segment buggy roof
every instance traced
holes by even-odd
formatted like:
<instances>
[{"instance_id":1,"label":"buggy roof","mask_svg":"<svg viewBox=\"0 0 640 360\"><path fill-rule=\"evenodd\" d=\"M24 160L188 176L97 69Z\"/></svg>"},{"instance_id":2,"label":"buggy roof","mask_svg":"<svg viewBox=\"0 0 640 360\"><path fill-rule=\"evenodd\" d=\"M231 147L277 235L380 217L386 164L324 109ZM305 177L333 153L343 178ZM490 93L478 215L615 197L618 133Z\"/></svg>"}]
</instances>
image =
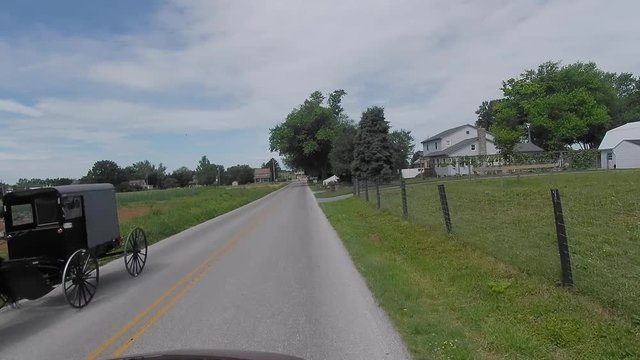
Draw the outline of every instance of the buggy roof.
<instances>
[{"instance_id":1,"label":"buggy roof","mask_svg":"<svg viewBox=\"0 0 640 360\"><path fill-rule=\"evenodd\" d=\"M40 196L53 195L57 195L61 196L67 194L76 194L97 191L114 190L114 185L107 183L103 183L99 184L81 184L57 186L35 189L13 192L6 194L2 200L6 203L11 203L20 202L20 200L28 199Z\"/></svg>"}]
</instances>

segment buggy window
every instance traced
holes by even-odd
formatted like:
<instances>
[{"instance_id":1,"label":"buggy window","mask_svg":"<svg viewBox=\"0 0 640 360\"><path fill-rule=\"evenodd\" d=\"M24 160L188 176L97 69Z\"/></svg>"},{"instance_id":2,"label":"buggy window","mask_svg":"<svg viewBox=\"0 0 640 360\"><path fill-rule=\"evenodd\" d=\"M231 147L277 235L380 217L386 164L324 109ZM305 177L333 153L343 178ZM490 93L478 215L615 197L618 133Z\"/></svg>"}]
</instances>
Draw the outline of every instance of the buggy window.
<instances>
[{"instance_id":1,"label":"buggy window","mask_svg":"<svg viewBox=\"0 0 640 360\"><path fill-rule=\"evenodd\" d=\"M35 200L35 207L36 217L38 225L45 225L59 222L58 221L57 202L57 198L40 198Z\"/></svg>"},{"instance_id":2,"label":"buggy window","mask_svg":"<svg viewBox=\"0 0 640 360\"><path fill-rule=\"evenodd\" d=\"M79 218L83 216L83 213L81 197L77 196L73 197L67 197L63 198L62 203L62 207L64 215L65 220L69 220Z\"/></svg>"},{"instance_id":3,"label":"buggy window","mask_svg":"<svg viewBox=\"0 0 640 360\"><path fill-rule=\"evenodd\" d=\"M17 205L11 205L11 217L13 227L31 224L33 223L33 215L32 208L31 204L21 204Z\"/></svg>"}]
</instances>

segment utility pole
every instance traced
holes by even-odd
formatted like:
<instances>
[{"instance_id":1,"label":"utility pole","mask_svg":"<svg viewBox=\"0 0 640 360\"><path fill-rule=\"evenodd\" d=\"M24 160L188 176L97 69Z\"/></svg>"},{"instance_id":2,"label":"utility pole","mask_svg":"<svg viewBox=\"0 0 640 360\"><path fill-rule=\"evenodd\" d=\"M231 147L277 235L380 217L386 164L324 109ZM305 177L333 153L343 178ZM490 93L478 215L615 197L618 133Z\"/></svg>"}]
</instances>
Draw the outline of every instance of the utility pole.
<instances>
[{"instance_id":1,"label":"utility pole","mask_svg":"<svg viewBox=\"0 0 640 360\"><path fill-rule=\"evenodd\" d=\"M275 182L276 178L275 180L276 175L275 170L275 159L272 158L271 160L272 164L271 163L272 167L272 174L273 182Z\"/></svg>"}]
</instances>

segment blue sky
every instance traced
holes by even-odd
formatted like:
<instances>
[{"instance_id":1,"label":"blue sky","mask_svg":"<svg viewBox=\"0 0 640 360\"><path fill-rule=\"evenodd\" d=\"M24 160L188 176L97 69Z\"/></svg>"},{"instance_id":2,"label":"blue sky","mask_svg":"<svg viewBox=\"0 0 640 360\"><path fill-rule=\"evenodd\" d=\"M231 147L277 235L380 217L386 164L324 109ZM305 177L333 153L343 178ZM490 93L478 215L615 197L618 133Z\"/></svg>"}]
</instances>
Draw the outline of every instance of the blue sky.
<instances>
[{"instance_id":1,"label":"blue sky","mask_svg":"<svg viewBox=\"0 0 640 360\"><path fill-rule=\"evenodd\" d=\"M634 26L640 5L634 1L569 0L550 2L532 0L440 1L325 1L321 2L281 1L3 1L0 5L0 179L11 183L22 177L82 177L96 160L113 159L123 166L142 159L163 163L171 170L183 165L194 167L202 154L223 165L249 164L255 167L272 156L268 148L268 131L316 89L326 92L343 87L348 93L343 105L354 120L369 105L383 105L392 127L412 130L417 142L444 129L476 121L474 112L483 100L498 97L501 81L547 60L594 61L607 71L640 73L640 33Z\"/></svg>"}]
</instances>

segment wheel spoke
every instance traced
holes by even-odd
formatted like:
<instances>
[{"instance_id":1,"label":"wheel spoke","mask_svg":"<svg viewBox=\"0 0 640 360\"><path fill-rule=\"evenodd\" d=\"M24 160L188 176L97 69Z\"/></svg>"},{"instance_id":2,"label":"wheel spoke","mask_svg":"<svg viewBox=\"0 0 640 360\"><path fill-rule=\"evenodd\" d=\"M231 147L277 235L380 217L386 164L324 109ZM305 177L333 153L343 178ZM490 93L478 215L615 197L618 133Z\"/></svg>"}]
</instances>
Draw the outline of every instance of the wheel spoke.
<instances>
[{"instance_id":1,"label":"wheel spoke","mask_svg":"<svg viewBox=\"0 0 640 360\"><path fill-rule=\"evenodd\" d=\"M86 280L85 279L84 283L90 286L94 289L94 291L95 293L95 289L97 288L97 286L90 282ZM91 290L87 287L87 288L89 291Z\"/></svg>"},{"instance_id":2,"label":"wheel spoke","mask_svg":"<svg viewBox=\"0 0 640 360\"><path fill-rule=\"evenodd\" d=\"M84 284L80 283L82 284L79 284L82 296L82 300L83 300L82 306L86 305L87 301L86 293Z\"/></svg>"},{"instance_id":3,"label":"wheel spoke","mask_svg":"<svg viewBox=\"0 0 640 360\"><path fill-rule=\"evenodd\" d=\"M96 270L96 264L92 261L91 263L87 264L83 270L83 277L85 277L87 276Z\"/></svg>"},{"instance_id":4,"label":"wheel spoke","mask_svg":"<svg viewBox=\"0 0 640 360\"><path fill-rule=\"evenodd\" d=\"M75 290L74 305L77 299L77 306L79 306L80 302L80 291L78 286L76 285L74 289Z\"/></svg>"},{"instance_id":5,"label":"wheel spoke","mask_svg":"<svg viewBox=\"0 0 640 360\"><path fill-rule=\"evenodd\" d=\"M86 260L85 258L84 264L82 268L82 269L83 274L85 270L86 269L90 259L90 257L88 253L86 255Z\"/></svg>"},{"instance_id":6,"label":"wheel spoke","mask_svg":"<svg viewBox=\"0 0 640 360\"><path fill-rule=\"evenodd\" d=\"M130 266L130 264L133 259L133 255L131 255L127 256L129 257L125 256L125 263L128 265L126 266Z\"/></svg>"},{"instance_id":7,"label":"wheel spoke","mask_svg":"<svg viewBox=\"0 0 640 360\"><path fill-rule=\"evenodd\" d=\"M82 288L79 284L78 286L78 298L77 296L78 302L78 306L81 307L82 301L82 294L83 296L82 289Z\"/></svg>"}]
</instances>

